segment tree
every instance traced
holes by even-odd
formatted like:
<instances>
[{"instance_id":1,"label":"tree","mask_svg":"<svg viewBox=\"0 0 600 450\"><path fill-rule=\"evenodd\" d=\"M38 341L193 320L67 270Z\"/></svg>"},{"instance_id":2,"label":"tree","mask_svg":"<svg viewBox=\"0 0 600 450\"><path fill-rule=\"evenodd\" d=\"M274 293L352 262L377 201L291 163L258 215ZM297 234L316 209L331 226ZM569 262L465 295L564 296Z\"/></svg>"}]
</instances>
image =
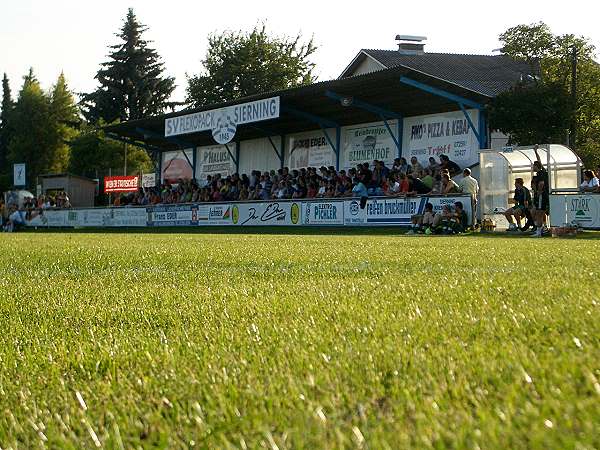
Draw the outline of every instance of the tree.
<instances>
[{"instance_id":1,"label":"tree","mask_svg":"<svg viewBox=\"0 0 600 450\"><path fill-rule=\"evenodd\" d=\"M500 35L503 53L517 59L528 61L533 68L538 68L540 76L524 81L512 89L500 95L495 99L490 112L490 122L492 126L509 135L512 142L517 142L523 145L546 142L565 142L568 131L574 123L578 131L575 142L575 148L588 167L600 161L600 66L594 59L594 47L587 38L568 34L558 36L553 34L547 25L541 22L536 24L515 26ZM571 97L572 52L575 47L578 57L578 85L575 103Z\"/></svg>"},{"instance_id":2,"label":"tree","mask_svg":"<svg viewBox=\"0 0 600 450\"><path fill-rule=\"evenodd\" d=\"M149 41L143 40L142 35L148 28L138 21L132 9L129 9L121 30L115 35L123 41L118 44L110 46L109 61L102 63L100 68L95 77L101 85L93 92L82 96L82 106L86 119L92 123L96 123L101 119L108 123L119 120L123 121L136 119L146 116L162 113L169 104L169 99L175 87L174 78L163 76L164 69L162 61L156 50L149 47Z\"/></svg>"},{"instance_id":3,"label":"tree","mask_svg":"<svg viewBox=\"0 0 600 450\"><path fill-rule=\"evenodd\" d=\"M187 101L196 107L233 100L255 94L284 89L312 83L316 79L313 73L315 65L309 60L317 48L311 38L307 43L301 43L301 34L294 37L280 37L268 36L265 25L256 27L249 33L227 31L209 36L207 54L202 63L203 69L200 74L188 77Z\"/></svg>"},{"instance_id":4,"label":"tree","mask_svg":"<svg viewBox=\"0 0 600 450\"><path fill-rule=\"evenodd\" d=\"M27 168L27 180L29 186L34 186L37 176L46 173L58 173L66 170L69 162L69 150L68 141L77 133L73 128L73 123L77 121L77 115L72 94L68 90L65 79L62 74L50 93L46 94L42 89L31 68L29 72L25 77L23 85L19 93L18 98L10 114L10 138L8 144L8 163L25 163Z\"/></svg>"},{"instance_id":5,"label":"tree","mask_svg":"<svg viewBox=\"0 0 600 450\"><path fill-rule=\"evenodd\" d=\"M4 73L2 84L2 100L0 112L0 189L5 190L8 188L11 183L8 179L10 170L9 170L7 162L8 146L11 131L10 124L10 115L14 107L14 103L12 99L9 81L6 73Z\"/></svg>"},{"instance_id":6,"label":"tree","mask_svg":"<svg viewBox=\"0 0 600 450\"><path fill-rule=\"evenodd\" d=\"M51 92L49 99L49 123L52 142L49 143L50 159L50 164L47 169L49 172L58 173L66 171L68 167L70 155L69 143L77 134L77 128L79 128L80 121L74 97L68 88L64 74L61 73Z\"/></svg>"},{"instance_id":7,"label":"tree","mask_svg":"<svg viewBox=\"0 0 600 450\"><path fill-rule=\"evenodd\" d=\"M49 102L34 74L32 68L24 78L24 82L10 116L11 120L11 136L8 145L8 163L27 163L27 177L28 185L33 186L37 176L45 171L50 164L50 159L46 150L52 140L51 135L52 131L49 126Z\"/></svg>"},{"instance_id":8,"label":"tree","mask_svg":"<svg viewBox=\"0 0 600 450\"><path fill-rule=\"evenodd\" d=\"M104 132L96 127L86 126L78 136L71 141L71 159L69 171L78 175L101 179L112 171L112 175L121 175L124 164L124 144L106 138ZM130 145L127 150L127 164L128 174L135 174L152 171L152 161L144 149Z\"/></svg>"}]
</instances>

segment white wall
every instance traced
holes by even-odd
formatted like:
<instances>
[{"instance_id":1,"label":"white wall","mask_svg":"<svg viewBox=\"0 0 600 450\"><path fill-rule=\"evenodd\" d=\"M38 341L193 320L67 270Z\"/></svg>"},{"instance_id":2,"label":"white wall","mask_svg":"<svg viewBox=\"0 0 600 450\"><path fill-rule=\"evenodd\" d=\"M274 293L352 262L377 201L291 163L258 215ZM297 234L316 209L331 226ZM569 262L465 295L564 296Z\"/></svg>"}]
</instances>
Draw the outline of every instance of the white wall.
<instances>
[{"instance_id":1,"label":"white wall","mask_svg":"<svg viewBox=\"0 0 600 450\"><path fill-rule=\"evenodd\" d=\"M264 171L274 169L276 170L280 168L280 161L269 141L267 137L253 140L243 141L240 144L240 150L239 173L250 175L252 170L259 170ZM279 150L280 142L280 136L271 137ZM231 145L230 148L235 148L235 145Z\"/></svg>"},{"instance_id":2,"label":"white wall","mask_svg":"<svg viewBox=\"0 0 600 450\"><path fill-rule=\"evenodd\" d=\"M365 58L356 68L351 74L345 75L348 76L359 75L369 73L380 70L385 69L385 67L367 55Z\"/></svg>"}]
</instances>

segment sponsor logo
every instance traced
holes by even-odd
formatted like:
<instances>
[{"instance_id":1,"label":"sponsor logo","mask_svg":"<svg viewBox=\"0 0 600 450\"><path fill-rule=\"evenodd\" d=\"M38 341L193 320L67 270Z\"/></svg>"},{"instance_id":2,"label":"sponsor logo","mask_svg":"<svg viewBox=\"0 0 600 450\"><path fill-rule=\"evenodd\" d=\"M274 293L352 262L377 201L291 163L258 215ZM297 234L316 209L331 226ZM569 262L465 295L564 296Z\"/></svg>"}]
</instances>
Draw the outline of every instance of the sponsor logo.
<instances>
[{"instance_id":1,"label":"sponsor logo","mask_svg":"<svg viewBox=\"0 0 600 450\"><path fill-rule=\"evenodd\" d=\"M298 204L297 203L293 203L291 207L290 217L292 224L297 224L299 220L300 214L300 209Z\"/></svg>"},{"instance_id":2,"label":"sponsor logo","mask_svg":"<svg viewBox=\"0 0 600 450\"><path fill-rule=\"evenodd\" d=\"M216 119L213 126L212 130L212 135L216 142L223 145L228 143L234 138L236 131L237 126L234 120L230 117L228 108L225 108L216 115Z\"/></svg>"},{"instance_id":3,"label":"sponsor logo","mask_svg":"<svg viewBox=\"0 0 600 450\"><path fill-rule=\"evenodd\" d=\"M358 215L360 209L360 205L358 201L354 200L350 203L350 211L351 215L355 216Z\"/></svg>"},{"instance_id":4,"label":"sponsor logo","mask_svg":"<svg viewBox=\"0 0 600 450\"><path fill-rule=\"evenodd\" d=\"M235 224L237 224L239 220L239 209L237 205L234 205L232 209L232 222Z\"/></svg>"}]
</instances>

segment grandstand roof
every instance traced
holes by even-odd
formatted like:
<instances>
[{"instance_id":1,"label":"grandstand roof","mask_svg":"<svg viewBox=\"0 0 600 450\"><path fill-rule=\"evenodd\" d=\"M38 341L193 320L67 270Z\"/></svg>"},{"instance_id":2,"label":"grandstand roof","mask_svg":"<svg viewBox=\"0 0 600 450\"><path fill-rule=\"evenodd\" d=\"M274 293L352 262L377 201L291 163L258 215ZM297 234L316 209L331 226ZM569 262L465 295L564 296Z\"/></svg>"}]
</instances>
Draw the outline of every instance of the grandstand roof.
<instances>
[{"instance_id":1,"label":"grandstand roof","mask_svg":"<svg viewBox=\"0 0 600 450\"><path fill-rule=\"evenodd\" d=\"M135 120L105 127L105 131L124 138L142 142L164 150L181 148L181 141L194 146L215 145L210 131L184 135L177 139L164 139L164 125L165 119L276 96L280 96L281 106L281 113L278 119L261 122L256 126L249 124L238 126L235 139L239 141L265 137L266 135L277 136L319 129L319 124L306 116L302 117L289 111L294 110L322 118L342 126L381 120L381 116L375 112L355 106L342 106L341 102L326 94L333 92L343 96L350 96L357 100L394 112L404 117L445 112L458 109L457 103L452 100L400 82L400 77L405 77L428 86L482 105L488 103L494 95L491 89L484 90L476 88L474 80L482 78L482 71L478 72L471 82L445 79L412 67L398 66L369 73L315 83L310 85L255 95L224 103L210 105L200 108L192 108L173 113Z\"/></svg>"},{"instance_id":2,"label":"grandstand roof","mask_svg":"<svg viewBox=\"0 0 600 450\"><path fill-rule=\"evenodd\" d=\"M371 58L382 68L403 67L415 70L485 95L493 97L506 90L528 75L539 75L539 68L530 66L528 62L516 60L506 55L484 55L433 53L405 54L396 50L362 49L340 76L340 78L351 76L359 65L367 58Z\"/></svg>"}]
</instances>

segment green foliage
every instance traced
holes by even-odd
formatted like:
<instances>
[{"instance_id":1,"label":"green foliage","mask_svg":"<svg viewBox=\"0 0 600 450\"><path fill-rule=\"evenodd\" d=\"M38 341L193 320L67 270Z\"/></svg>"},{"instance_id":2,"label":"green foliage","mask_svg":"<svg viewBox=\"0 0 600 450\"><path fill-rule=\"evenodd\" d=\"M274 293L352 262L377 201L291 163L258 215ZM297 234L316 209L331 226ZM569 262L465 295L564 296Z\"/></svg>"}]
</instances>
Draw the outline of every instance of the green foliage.
<instances>
[{"instance_id":1,"label":"green foliage","mask_svg":"<svg viewBox=\"0 0 600 450\"><path fill-rule=\"evenodd\" d=\"M27 163L27 183L30 188L34 186L38 175L49 173L60 173L67 170L70 157L69 141L76 135L80 120L72 93L69 91L65 77L62 73L49 93L43 91L31 68L29 72L24 78L24 82L16 102L10 111L9 117L8 150L6 170L12 173L9 169L13 163Z\"/></svg>"},{"instance_id":2,"label":"green foliage","mask_svg":"<svg viewBox=\"0 0 600 450\"><path fill-rule=\"evenodd\" d=\"M488 116L494 128L509 134L509 144L518 144L524 145L538 143L549 143L564 142L566 130L564 125L570 123L572 111L570 95L560 83L542 83L530 84L521 83L512 89L497 96Z\"/></svg>"},{"instance_id":3,"label":"green foliage","mask_svg":"<svg viewBox=\"0 0 600 450\"><path fill-rule=\"evenodd\" d=\"M4 73L2 83L2 101L0 107L0 174L4 174L6 171L7 161L8 145L10 138L10 115L14 106L11 94L11 91L8 78L6 73ZM0 189L4 190L8 188L4 183L0 183Z\"/></svg>"},{"instance_id":4,"label":"green foliage","mask_svg":"<svg viewBox=\"0 0 600 450\"><path fill-rule=\"evenodd\" d=\"M71 151L71 157L69 169L71 173L92 178L103 179L104 176L108 176L111 169L113 175L123 175L125 149L124 144L106 138L103 132L97 128L88 126L70 143ZM127 151L127 164L128 174L135 174L153 171L152 161L144 149L129 145Z\"/></svg>"},{"instance_id":5,"label":"green foliage","mask_svg":"<svg viewBox=\"0 0 600 450\"><path fill-rule=\"evenodd\" d=\"M301 43L301 35L294 37L279 37L268 35L265 25L255 28L249 33L227 31L209 36L207 55L202 62L203 70L200 74L188 77L187 101L195 106L201 106L233 100L243 97L312 83L316 79L313 73L315 65L309 60L317 48L312 39L305 43Z\"/></svg>"},{"instance_id":6,"label":"green foliage","mask_svg":"<svg viewBox=\"0 0 600 450\"><path fill-rule=\"evenodd\" d=\"M45 172L53 164L50 147L54 142L53 131L50 126L50 104L49 99L43 91L32 70L24 78L24 82L13 110L10 115L12 124L11 136L8 147L8 159L10 166L14 163L27 163L27 186L34 186L37 176Z\"/></svg>"},{"instance_id":7,"label":"green foliage","mask_svg":"<svg viewBox=\"0 0 600 450\"><path fill-rule=\"evenodd\" d=\"M513 90L498 96L491 110L491 125L510 135L512 141L525 145L544 142L530 139L544 137L553 137L555 142L564 142L573 120L577 123L576 150L589 167L600 159L600 66L594 59L594 47L588 38L571 34L554 35L546 24L541 23L515 26L499 36L503 44L503 52L512 57L528 61L534 67L539 67L541 79L517 86ZM571 90L571 69L573 48L577 49L578 68L577 77L578 82L576 104L570 100ZM521 120L533 118L529 124L524 124ZM541 105L538 112L532 111L537 105ZM508 105L513 107L509 112ZM562 133L557 128L562 127Z\"/></svg>"},{"instance_id":8,"label":"green foliage","mask_svg":"<svg viewBox=\"0 0 600 450\"><path fill-rule=\"evenodd\" d=\"M478 236L411 239L370 230L319 235L303 234L220 234L213 230L204 234L86 233L12 234L1 238L0 332L0 447L5 448L198 448L531 449L600 449L600 408L600 299L598 291L599 240L537 240ZM319 258L306 249L327 254Z\"/></svg>"},{"instance_id":9,"label":"green foliage","mask_svg":"<svg viewBox=\"0 0 600 450\"><path fill-rule=\"evenodd\" d=\"M92 123L96 123L102 119L108 123L118 120L123 121L136 119L147 116L162 113L169 104L169 99L175 87L174 78L163 76L164 68L160 57L156 51L148 46L149 42L143 39L142 35L149 28L139 23L132 9L129 10L121 30L116 36L123 42L110 46L109 61L102 63L96 77L100 85L96 91L84 95L81 101L86 119Z\"/></svg>"},{"instance_id":10,"label":"green foliage","mask_svg":"<svg viewBox=\"0 0 600 450\"><path fill-rule=\"evenodd\" d=\"M34 186L38 175L49 173L60 173L66 171L70 158L68 142L76 135L77 131L74 127L78 126L79 120L73 96L68 89L64 74L60 75L57 82L48 94L43 91L31 68L29 72L24 78L24 83L17 100L9 115L10 130L8 146L8 167L13 163L27 163L27 183L30 188Z\"/></svg>"}]
</instances>

